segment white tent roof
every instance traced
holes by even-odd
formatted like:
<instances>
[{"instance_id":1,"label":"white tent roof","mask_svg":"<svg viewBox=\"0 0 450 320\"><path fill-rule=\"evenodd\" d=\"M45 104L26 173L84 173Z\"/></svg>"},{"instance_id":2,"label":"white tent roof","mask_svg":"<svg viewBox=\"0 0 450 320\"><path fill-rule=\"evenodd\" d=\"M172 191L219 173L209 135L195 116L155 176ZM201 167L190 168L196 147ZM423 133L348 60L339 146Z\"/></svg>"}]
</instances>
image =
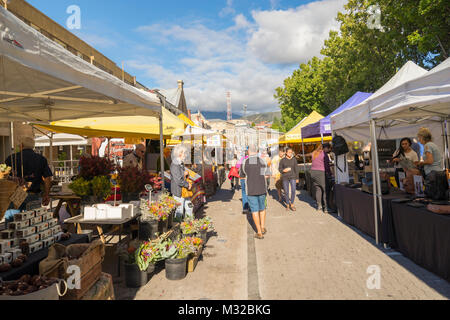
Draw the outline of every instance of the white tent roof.
<instances>
[{"instance_id":1,"label":"white tent roof","mask_svg":"<svg viewBox=\"0 0 450 320\"><path fill-rule=\"evenodd\" d=\"M57 133L59 134L54 134L53 137L52 142L53 146L79 145L87 145L88 141L84 138L80 136L76 135L61 133ZM50 146L50 138L47 136L40 136L42 137L37 137L35 140L35 146L38 147L46 147Z\"/></svg>"},{"instance_id":2,"label":"white tent roof","mask_svg":"<svg viewBox=\"0 0 450 320\"><path fill-rule=\"evenodd\" d=\"M68 51L23 22L1 6L0 9L0 121L42 121L46 122L71 119L91 117L132 115L157 116L160 112L160 101L155 94L145 94L140 90L123 82L114 76L94 66Z\"/></svg>"},{"instance_id":3,"label":"white tent roof","mask_svg":"<svg viewBox=\"0 0 450 320\"><path fill-rule=\"evenodd\" d=\"M415 79L427 73L425 69L421 68L411 61L408 61L391 79L370 97L358 105L343 111L331 117L331 127L333 131L345 128L352 127L367 123L381 108L385 107L386 102L395 98L396 94L401 86L410 80Z\"/></svg>"}]
</instances>

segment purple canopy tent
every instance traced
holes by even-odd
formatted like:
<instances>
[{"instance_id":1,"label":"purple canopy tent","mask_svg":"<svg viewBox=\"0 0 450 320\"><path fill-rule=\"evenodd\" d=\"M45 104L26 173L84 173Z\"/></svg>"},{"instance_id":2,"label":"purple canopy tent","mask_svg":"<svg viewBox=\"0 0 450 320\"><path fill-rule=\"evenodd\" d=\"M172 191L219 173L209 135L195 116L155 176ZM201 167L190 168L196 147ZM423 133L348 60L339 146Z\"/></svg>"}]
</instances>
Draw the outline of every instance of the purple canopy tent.
<instances>
[{"instance_id":1,"label":"purple canopy tent","mask_svg":"<svg viewBox=\"0 0 450 320\"><path fill-rule=\"evenodd\" d=\"M359 104L368 98L373 94L371 93L367 93L358 91L350 98L343 104L326 117L322 119L315 123L309 125L302 128L301 131L302 138L308 138L328 136L331 135L331 131L330 120L331 116L341 112L346 109L350 108Z\"/></svg>"}]
</instances>

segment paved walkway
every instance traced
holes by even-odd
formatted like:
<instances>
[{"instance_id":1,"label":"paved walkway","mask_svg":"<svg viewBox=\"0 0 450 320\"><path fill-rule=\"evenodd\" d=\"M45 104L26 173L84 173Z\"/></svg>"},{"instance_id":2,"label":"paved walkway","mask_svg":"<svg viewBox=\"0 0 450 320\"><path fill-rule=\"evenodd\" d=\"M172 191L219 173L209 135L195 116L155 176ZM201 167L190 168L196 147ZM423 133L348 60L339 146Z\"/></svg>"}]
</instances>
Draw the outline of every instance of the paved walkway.
<instances>
[{"instance_id":1,"label":"paved walkway","mask_svg":"<svg viewBox=\"0 0 450 320\"><path fill-rule=\"evenodd\" d=\"M373 239L342 223L337 216L317 213L310 205L311 198L300 194L296 204L298 210L293 214L288 214L285 210L273 197L269 196L267 222L268 232L263 240L254 240L249 218L241 214L240 192L232 193L228 182L224 186L208 203L205 212L214 219L217 231L217 235L210 238L204 251L203 260L199 262L196 270L181 281L170 281L166 279L164 270L155 275L146 286L138 290L125 288L123 283L116 287L116 299L219 299L361 299L450 299L450 283L421 268L397 252L383 249L375 245ZM380 289L368 289L367 282L369 277L368 268L371 266L380 272Z\"/></svg>"}]
</instances>

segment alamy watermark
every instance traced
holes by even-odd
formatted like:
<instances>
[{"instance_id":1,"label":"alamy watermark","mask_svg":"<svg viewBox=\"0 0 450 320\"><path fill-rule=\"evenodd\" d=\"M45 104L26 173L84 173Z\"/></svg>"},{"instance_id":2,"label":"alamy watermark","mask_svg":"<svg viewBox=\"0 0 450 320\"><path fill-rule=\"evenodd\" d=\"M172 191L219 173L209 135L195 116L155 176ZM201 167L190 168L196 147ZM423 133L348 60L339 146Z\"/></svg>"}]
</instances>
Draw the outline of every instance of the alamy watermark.
<instances>
[{"instance_id":1,"label":"alamy watermark","mask_svg":"<svg viewBox=\"0 0 450 320\"><path fill-rule=\"evenodd\" d=\"M67 18L66 24L68 29L70 30L81 29L81 10L79 6L75 5L69 5L71 6L67 7L66 13L71 15Z\"/></svg>"},{"instance_id":2,"label":"alamy watermark","mask_svg":"<svg viewBox=\"0 0 450 320\"><path fill-rule=\"evenodd\" d=\"M367 20L366 24L369 29L377 29L382 31L383 29L382 25L381 24L381 13L382 15L381 8L377 5L372 5L367 8L367 12L369 16L368 20Z\"/></svg>"},{"instance_id":3,"label":"alamy watermark","mask_svg":"<svg viewBox=\"0 0 450 320\"><path fill-rule=\"evenodd\" d=\"M376 265L370 265L367 269L366 273L370 275L367 279L366 281L366 285L367 289L372 290L377 289L377 290L381 289L381 270L380 266Z\"/></svg>"}]
</instances>

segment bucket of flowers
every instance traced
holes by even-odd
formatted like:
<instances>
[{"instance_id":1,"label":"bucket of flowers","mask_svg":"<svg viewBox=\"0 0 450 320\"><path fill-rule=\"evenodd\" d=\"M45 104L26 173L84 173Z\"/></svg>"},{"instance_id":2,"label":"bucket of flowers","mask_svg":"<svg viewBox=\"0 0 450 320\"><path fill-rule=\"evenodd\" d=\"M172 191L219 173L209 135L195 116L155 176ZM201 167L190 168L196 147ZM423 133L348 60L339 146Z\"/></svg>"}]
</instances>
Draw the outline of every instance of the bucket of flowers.
<instances>
[{"instance_id":1,"label":"bucket of flowers","mask_svg":"<svg viewBox=\"0 0 450 320\"><path fill-rule=\"evenodd\" d=\"M187 261L188 257L191 253L195 252L195 249L190 242L175 241L175 242L169 239L165 241L161 251L161 255L165 260L165 266L166 278L170 280L180 280L186 277L187 270Z\"/></svg>"},{"instance_id":2,"label":"bucket of flowers","mask_svg":"<svg viewBox=\"0 0 450 320\"><path fill-rule=\"evenodd\" d=\"M188 272L192 272L194 271L200 257L202 253L203 247L203 240L197 237L187 237L180 240L180 242L185 246L190 248L193 252L189 255L187 263Z\"/></svg>"},{"instance_id":3,"label":"bucket of flowers","mask_svg":"<svg viewBox=\"0 0 450 320\"><path fill-rule=\"evenodd\" d=\"M126 245L122 245L118 247L118 252L119 256L123 259L124 263L125 271L125 282L127 287L132 288L138 288L146 285L148 281L148 277L147 270L141 270L141 266L137 262L139 258L140 251L137 250L140 246L138 242L133 241Z\"/></svg>"},{"instance_id":4,"label":"bucket of flowers","mask_svg":"<svg viewBox=\"0 0 450 320\"><path fill-rule=\"evenodd\" d=\"M161 246L160 242L144 241L137 250L136 255L136 263L141 271L146 271L149 275L154 272L155 268L155 264L162 259L161 254Z\"/></svg>"},{"instance_id":5,"label":"bucket of flowers","mask_svg":"<svg viewBox=\"0 0 450 320\"><path fill-rule=\"evenodd\" d=\"M170 213L168 209L163 203L159 202L154 202L150 204L149 209L149 213L153 216L156 221L158 221L158 230L160 233L164 233L168 231L168 220Z\"/></svg>"},{"instance_id":6,"label":"bucket of flowers","mask_svg":"<svg viewBox=\"0 0 450 320\"><path fill-rule=\"evenodd\" d=\"M213 220L208 216L205 217L201 219L195 220L194 219L194 224L197 235L203 240L203 243L206 243L207 239L207 233L210 231L214 231L215 229L214 230Z\"/></svg>"},{"instance_id":7,"label":"bucket of flowers","mask_svg":"<svg viewBox=\"0 0 450 320\"><path fill-rule=\"evenodd\" d=\"M167 193L165 191L160 197L159 201L162 205L166 207L169 212L168 223L170 229L173 225L173 221L175 213L177 207L181 205L178 201Z\"/></svg>"},{"instance_id":8,"label":"bucket of flowers","mask_svg":"<svg viewBox=\"0 0 450 320\"><path fill-rule=\"evenodd\" d=\"M192 237L196 234L197 230L194 220L188 220L190 219L183 221L180 225L180 230L181 228L183 238L188 237Z\"/></svg>"}]
</instances>

